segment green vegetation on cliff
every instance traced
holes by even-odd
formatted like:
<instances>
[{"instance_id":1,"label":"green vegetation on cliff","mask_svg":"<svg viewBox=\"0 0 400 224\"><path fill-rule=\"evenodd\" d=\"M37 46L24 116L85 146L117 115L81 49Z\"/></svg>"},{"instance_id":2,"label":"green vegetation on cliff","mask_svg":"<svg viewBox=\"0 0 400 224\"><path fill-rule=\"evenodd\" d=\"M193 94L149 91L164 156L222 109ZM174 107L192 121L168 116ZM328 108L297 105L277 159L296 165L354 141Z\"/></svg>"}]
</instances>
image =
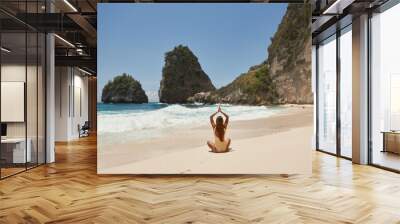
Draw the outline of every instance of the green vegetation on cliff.
<instances>
[{"instance_id":1,"label":"green vegetation on cliff","mask_svg":"<svg viewBox=\"0 0 400 224\"><path fill-rule=\"evenodd\" d=\"M127 74L123 73L122 75L116 76L113 80L108 82L104 87L102 91L102 95L101 99L103 103L148 103L148 98L142 88L140 83L131 76Z\"/></svg>"},{"instance_id":2,"label":"green vegetation on cliff","mask_svg":"<svg viewBox=\"0 0 400 224\"><path fill-rule=\"evenodd\" d=\"M247 73L243 73L238 77L231 83L226 86L219 89L215 92L219 97L221 102L227 103L242 104L271 104L275 103L277 95L276 90L266 64L262 63L261 65L252 67Z\"/></svg>"}]
</instances>

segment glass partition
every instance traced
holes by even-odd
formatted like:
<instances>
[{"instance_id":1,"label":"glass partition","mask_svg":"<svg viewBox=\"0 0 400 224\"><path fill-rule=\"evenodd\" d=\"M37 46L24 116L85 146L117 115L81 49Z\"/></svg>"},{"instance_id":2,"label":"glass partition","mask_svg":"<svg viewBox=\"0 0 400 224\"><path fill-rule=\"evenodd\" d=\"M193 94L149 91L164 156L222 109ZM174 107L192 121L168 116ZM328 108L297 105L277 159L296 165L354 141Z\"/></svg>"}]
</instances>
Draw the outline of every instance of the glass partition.
<instances>
[{"instance_id":1,"label":"glass partition","mask_svg":"<svg viewBox=\"0 0 400 224\"><path fill-rule=\"evenodd\" d=\"M318 81L318 149L331 153L336 153L336 74L336 34L320 44L318 48Z\"/></svg>"},{"instance_id":2,"label":"glass partition","mask_svg":"<svg viewBox=\"0 0 400 224\"><path fill-rule=\"evenodd\" d=\"M22 22L17 20L11 16L0 12L0 45L1 49L0 66L0 96L0 109L1 133L0 156L0 178L4 178L36 166L45 163L45 63L46 56L45 47L46 41L45 34ZM16 9L17 13L38 13L43 12L44 1L20 1L16 2L1 2L0 6L5 6Z\"/></svg>"},{"instance_id":3,"label":"glass partition","mask_svg":"<svg viewBox=\"0 0 400 224\"><path fill-rule=\"evenodd\" d=\"M1 124L2 128L1 147L1 156L2 166L1 174L3 178L25 170L27 159L29 163L30 151L26 151L26 135L27 131L26 120L25 100L26 94L26 58L27 54L26 49L26 32L6 33L1 33L1 45L2 49L1 56L1 108Z\"/></svg>"}]
</instances>

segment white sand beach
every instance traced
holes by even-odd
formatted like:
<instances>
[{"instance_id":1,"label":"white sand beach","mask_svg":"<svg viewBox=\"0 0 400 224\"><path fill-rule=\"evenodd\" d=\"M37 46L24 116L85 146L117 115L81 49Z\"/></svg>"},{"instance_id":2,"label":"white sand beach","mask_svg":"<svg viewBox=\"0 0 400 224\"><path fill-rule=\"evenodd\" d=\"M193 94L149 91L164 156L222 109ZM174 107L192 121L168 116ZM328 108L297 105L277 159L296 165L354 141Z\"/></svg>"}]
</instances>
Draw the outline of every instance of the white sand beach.
<instances>
[{"instance_id":1,"label":"white sand beach","mask_svg":"<svg viewBox=\"0 0 400 224\"><path fill-rule=\"evenodd\" d=\"M105 174L311 174L311 168L312 137L313 106L286 105L287 109L282 113L266 118L242 121L235 121L233 117L226 135L232 139L231 151L227 153L212 153L206 145L206 141L213 139L213 134L208 123L200 127L189 129L170 130L161 137L140 141L125 142L121 144L113 144L107 145L100 142L98 148L98 174Z\"/></svg>"}]
</instances>

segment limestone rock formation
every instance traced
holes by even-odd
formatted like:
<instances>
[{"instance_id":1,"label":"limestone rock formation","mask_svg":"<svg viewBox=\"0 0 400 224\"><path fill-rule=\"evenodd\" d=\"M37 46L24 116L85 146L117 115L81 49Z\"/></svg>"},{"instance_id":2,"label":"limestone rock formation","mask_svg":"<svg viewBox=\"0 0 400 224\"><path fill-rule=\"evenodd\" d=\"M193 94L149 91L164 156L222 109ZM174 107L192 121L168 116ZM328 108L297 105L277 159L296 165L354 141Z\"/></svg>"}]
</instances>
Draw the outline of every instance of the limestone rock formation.
<instances>
[{"instance_id":1,"label":"limestone rock formation","mask_svg":"<svg viewBox=\"0 0 400 224\"><path fill-rule=\"evenodd\" d=\"M103 103L148 103L148 98L140 83L131 76L124 73L123 75L117 76L111 81L108 82L104 87L102 91L102 95L101 99Z\"/></svg>"},{"instance_id":2,"label":"limestone rock formation","mask_svg":"<svg viewBox=\"0 0 400 224\"><path fill-rule=\"evenodd\" d=\"M196 93L216 90L207 74L203 71L197 58L187 46L180 45L165 54L165 64L162 71L162 79L160 83L159 96L160 102L167 103L186 103L188 98Z\"/></svg>"},{"instance_id":3,"label":"limestone rock formation","mask_svg":"<svg viewBox=\"0 0 400 224\"><path fill-rule=\"evenodd\" d=\"M309 104L313 103L313 96L311 88L311 30L310 26L311 10L309 4L289 4L286 13L281 22L268 48L268 57L267 62L272 79L276 87L278 98L278 103Z\"/></svg>"}]
</instances>

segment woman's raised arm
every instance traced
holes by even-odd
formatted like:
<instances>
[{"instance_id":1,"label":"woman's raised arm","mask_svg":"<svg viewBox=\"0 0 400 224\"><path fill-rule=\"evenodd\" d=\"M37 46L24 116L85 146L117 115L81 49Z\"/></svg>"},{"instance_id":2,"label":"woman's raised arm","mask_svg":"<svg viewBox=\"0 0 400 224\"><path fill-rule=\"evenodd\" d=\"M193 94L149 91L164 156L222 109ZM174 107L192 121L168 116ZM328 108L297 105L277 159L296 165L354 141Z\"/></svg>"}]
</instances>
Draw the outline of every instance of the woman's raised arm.
<instances>
[{"instance_id":1,"label":"woman's raised arm","mask_svg":"<svg viewBox=\"0 0 400 224\"><path fill-rule=\"evenodd\" d=\"M224 124L225 128L226 128L229 122L229 116L221 110L219 111L225 116L225 120Z\"/></svg>"},{"instance_id":2,"label":"woman's raised arm","mask_svg":"<svg viewBox=\"0 0 400 224\"><path fill-rule=\"evenodd\" d=\"M210 116L210 122L212 127L215 128L215 126L216 126L214 121L214 117L218 112L218 111L214 113Z\"/></svg>"}]
</instances>

